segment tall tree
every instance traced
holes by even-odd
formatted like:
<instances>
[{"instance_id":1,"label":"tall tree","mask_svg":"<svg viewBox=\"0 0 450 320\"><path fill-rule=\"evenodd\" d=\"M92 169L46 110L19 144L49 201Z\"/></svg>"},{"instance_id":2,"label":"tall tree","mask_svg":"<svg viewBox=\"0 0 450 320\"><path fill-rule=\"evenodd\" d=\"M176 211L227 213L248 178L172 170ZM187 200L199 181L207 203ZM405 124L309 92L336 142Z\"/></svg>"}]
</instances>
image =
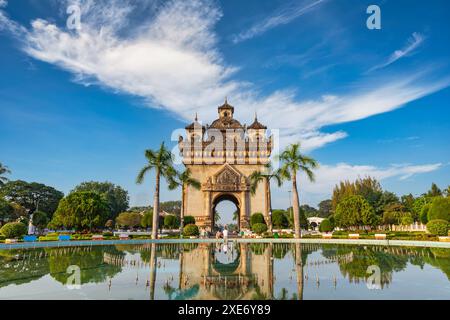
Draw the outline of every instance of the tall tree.
<instances>
[{"instance_id":1,"label":"tall tree","mask_svg":"<svg viewBox=\"0 0 450 320\"><path fill-rule=\"evenodd\" d=\"M397 195L391 192L387 191L383 191L377 201L374 203L362 195L369 203L374 209L376 214L379 216L383 216L386 207L388 207L392 205L399 205L401 204L400 200Z\"/></svg>"},{"instance_id":2,"label":"tall tree","mask_svg":"<svg viewBox=\"0 0 450 320\"><path fill-rule=\"evenodd\" d=\"M74 228L78 230L88 229L92 231L93 228L99 227L103 227L108 217L108 208L107 204L99 194L95 192L73 192L61 200L51 222L50 223L52 227L59 227Z\"/></svg>"},{"instance_id":3,"label":"tall tree","mask_svg":"<svg viewBox=\"0 0 450 320\"><path fill-rule=\"evenodd\" d=\"M335 211L339 203L344 199L350 196L355 195L359 195L365 198L374 209L380 206L380 200L383 195L383 191L379 182L375 179L371 177L366 177L364 178L360 178L353 182L347 181L341 181L339 185L336 185L333 191L332 200L332 210ZM380 215L382 212L382 208L379 210L376 209Z\"/></svg>"},{"instance_id":4,"label":"tall tree","mask_svg":"<svg viewBox=\"0 0 450 320\"><path fill-rule=\"evenodd\" d=\"M411 194L407 194L409 195L403 195L401 198L401 203L404 207L406 212L409 212L414 220L417 221L419 220L419 216L418 214L416 215L414 211L414 203L415 199L413 195Z\"/></svg>"},{"instance_id":5,"label":"tall tree","mask_svg":"<svg viewBox=\"0 0 450 320\"><path fill-rule=\"evenodd\" d=\"M309 218L310 217L317 217L318 215L318 211L317 209L306 204L302 205L301 204L301 209L304 211L305 217Z\"/></svg>"},{"instance_id":6,"label":"tall tree","mask_svg":"<svg viewBox=\"0 0 450 320\"><path fill-rule=\"evenodd\" d=\"M0 227L6 221L11 221L14 216L14 207L7 201L1 198L0 199Z\"/></svg>"},{"instance_id":7,"label":"tall tree","mask_svg":"<svg viewBox=\"0 0 450 320\"><path fill-rule=\"evenodd\" d=\"M434 183L432 183L432 185L430 189L427 193L426 196L431 197L437 197L442 196L442 192L438 186Z\"/></svg>"},{"instance_id":8,"label":"tall tree","mask_svg":"<svg viewBox=\"0 0 450 320\"><path fill-rule=\"evenodd\" d=\"M274 171L270 162L265 167L265 171L257 171L253 172L250 176L251 186L251 193L254 195L258 186L260 182L264 182L265 191L266 197L267 195L266 201L268 206L269 212L265 215L266 220L267 218L267 223L269 231L272 231L272 220L270 215L272 212L271 189L270 185L272 180L273 180L277 183L278 187L281 187L283 179L287 179L286 172L279 169Z\"/></svg>"},{"instance_id":9,"label":"tall tree","mask_svg":"<svg viewBox=\"0 0 450 320\"><path fill-rule=\"evenodd\" d=\"M9 180L5 177L6 174L10 174L11 172L8 168L1 163L0 164L0 186L1 186Z\"/></svg>"},{"instance_id":10,"label":"tall tree","mask_svg":"<svg viewBox=\"0 0 450 320\"><path fill-rule=\"evenodd\" d=\"M296 238L301 238L300 217L300 211L299 198L297 186L297 173L303 172L307 175L308 179L312 182L314 181L314 174L312 170L318 167L318 163L313 159L300 153L300 144L292 144L285 149L280 156L280 160L282 161L282 167L283 175L289 178L292 182L292 198L294 219L295 233Z\"/></svg>"},{"instance_id":11,"label":"tall tree","mask_svg":"<svg viewBox=\"0 0 450 320\"><path fill-rule=\"evenodd\" d=\"M348 197L344 199L338 204L334 217L338 226L343 228L365 226L375 226L379 221L378 217L376 216L373 208L368 202L365 198L359 195L354 195Z\"/></svg>"},{"instance_id":12,"label":"tall tree","mask_svg":"<svg viewBox=\"0 0 450 320\"><path fill-rule=\"evenodd\" d=\"M136 227L140 225L143 218L143 217L140 213L134 212L122 212L117 216L116 221L116 225L120 226L121 227L128 227L132 228Z\"/></svg>"},{"instance_id":13,"label":"tall tree","mask_svg":"<svg viewBox=\"0 0 450 320\"><path fill-rule=\"evenodd\" d=\"M74 188L75 189L71 192L86 191L96 192L101 195L108 205L110 213L108 219L115 219L119 213L123 212L127 210L129 206L129 199L128 192L121 187L110 182L102 182L91 181L87 182L83 182Z\"/></svg>"},{"instance_id":14,"label":"tall tree","mask_svg":"<svg viewBox=\"0 0 450 320\"><path fill-rule=\"evenodd\" d=\"M50 186L34 182L30 183L24 181L19 180L15 181L9 181L0 188L0 196L3 196L7 200L18 204L26 209L30 215L37 210L45 212L48 214L48 218L50 219L57 208L60 200L63 198L64 194Z\"/></svg>"},{"instance_id":15,"label":"tall tree","mask_svg":"<svg viewBox=\"0 0 450 320\"><path fill-rule=\"evenodd\" d=\"M145 151L145 156L147 160L147 164L141 169L137 177L136 181L138 184L142 184L144 180L145 175L154 169L156 175L155 180L154 207L153 205L154 210L152 228L152 239L157 239L158 237L157 231L160 209L160 184L161 176L168 180L174 176L176 172L173 166L173 156L171 152L166 148L164 142L163 142L158 150L155 151L150 149Z\"/></svg>"},{"instance_id":16,"label":"tall tree","mask_svg":"<svg viewBox=\"0 0 450 320\"><path fill-rule=\"evenodd\" d=\"M186 190L189 186L199 190L202 184L197 180L193 178L190 169L187 169L181 173L177 172L174 176L169 178L169 190L173 190L179 187L181 187L182 194L181 195L180 223L180 237L182 237L183 230L184 226L184 208L186 197Z\"/></svg>"},{"instance_id":17,"label":"tall tree","mask_svg":"<svg viewBox=\"0 0 450 320\"><path fill-rule=\"evenodd\" d=\"M306 211L304 205L301 205L299 209L299 218L300 228L307 229L308 227L308 223ZM286 209L286 216L288 220L289 227L294 228L295 226L293 207L290 207Z\"/></svg>"},{"instance_id":18,"label":"tall tree","mask_svg":"<svg viewBox=\"0 0 450 320\"><path fill-rule=\"evenodd\" d=\"M330 199L329 199L321 201L318 205L319 209L319 217L326 218L332 215L332 200Z\"/></svg>"}]
</instances>

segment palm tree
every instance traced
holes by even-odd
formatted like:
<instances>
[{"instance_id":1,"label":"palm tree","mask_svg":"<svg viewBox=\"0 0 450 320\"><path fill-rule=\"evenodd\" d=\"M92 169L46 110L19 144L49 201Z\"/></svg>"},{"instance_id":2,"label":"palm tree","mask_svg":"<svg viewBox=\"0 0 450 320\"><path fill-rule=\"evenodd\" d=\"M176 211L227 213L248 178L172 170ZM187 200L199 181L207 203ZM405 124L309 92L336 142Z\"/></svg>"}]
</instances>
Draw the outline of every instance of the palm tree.
<instances>
[{"instance_id":1,"label":"palm tree","mask_svg":"<svg viewBox=\"0 0 450 320\"><path fill-rule=\"evenodd\" d=\"M270 162L265 167L264 172L258 171L254 171L250 176L250 180L251 182L250 189L253 196L256 192L256 189L260 182L264 181L265 193L267 197L266 201L268 205L269 210L270 214L272 211L271 192L270 183L273 178L279 187L281 187L283 180L288 178L285 171L279 169L274 171ZM266 216L269 231L272 231L272 221L269 213L265 213L269 215Z\"/></svg>"},{"instance_id":2,"label":"palm tree","mask_svg":"<svg viewBox=\"0 0 450 320\"><path fill-rule=\"evenodd\" d=\"M282 171L284 176L288 177L288 179L292 181L292 194L295 235L296 239L301 237L300 217L300 212L299 199L297 185L297 173L302 172L306 173L308 178L312 183L315 179L312 169L317 168L318 164L316 160L300 153L300 144L296 143L289 146L284 150L280 156L282 163L281 171Z\"/></svg>"},{"instance_id":3,"label":"palm tree","mask_svg":"<svg viewBox=\"0 0 450 320\"><path fill-rule=\"evenodd\" d=\"M173 166L173 156L171 152L166 148L163 141L160 147L157 151L151 150L145 150L145 156L148 162L141 170L138 175L136 181L137 184L142 184L144 180L145 175L152 170L155 170L156 176L154 199L152 226L152 239L157 239L158 237L157 233L159 220L160 196L160 180L162 175L167 180L169 180L174 176L176 172Z\"/></svg>"},{"instance_id":4,"label":"palm tree","mask_svg":"<svg viewBox=\"0 0 450 320\"><path fill-rule=\"evenodd\" d=\"M2 165L2 163L0 163L0 186L1 186L9 180L3 175L6 174L10 174L11 172L8 168L8 167Z\"/></svg>"},{"instance_id":5,"label":"palm tree","mask_svg":"<svg viewBox=\"0 0 450 320\"><path fill-rule=\"evenodd\" d=\"M180 236L181 238L184 225L184 206L186 198L186 188L190 186L198 190L200 189L201 183L197 180L192 177L190 169L187 169L181 173L177 173L173 176L169 178L169 190L173 190L181 186L182 192L181 202L180 219Z\"/></svg>"}]
</instances>

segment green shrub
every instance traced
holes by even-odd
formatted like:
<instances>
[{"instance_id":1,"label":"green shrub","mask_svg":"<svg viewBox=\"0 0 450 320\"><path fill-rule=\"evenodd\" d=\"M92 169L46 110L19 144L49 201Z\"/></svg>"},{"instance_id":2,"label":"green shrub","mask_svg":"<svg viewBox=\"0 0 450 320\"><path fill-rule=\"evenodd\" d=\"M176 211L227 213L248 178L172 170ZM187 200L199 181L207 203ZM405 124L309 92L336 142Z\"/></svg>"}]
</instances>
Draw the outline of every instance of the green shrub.
<instances>
[{"instance_id":1,"label":"green shrub","mask_svg":"<svg viewBox=\"0 0 450 320\"><path fill-rule=\"evenodd\" d=\"M322 232L331 232L334 228L334 227L329 219L324 219L320 225L319 227L319 231Z\"/></svg>"},{"instance_id":2,"label":"green shrub","mask_svg":"<svg viewBox=\"0 0 450 320\"><path fill-rule=\"evenodd\" d=\"M286 216L285 212L284 212L280 210L274 210L272 213L272 223L275 228L286 228L289 226L289 222L287 217Z\"/></svg>"},{"instance_id":3,"label":"green shrub","mask_svg":"<svg viewBox=\"0 0 450 320\"><path fill-rule=\"evenodd\" d=\"M35 211L33 214L33 222L32 220L33 225L40 229L44 229L47 225L49 222L48 214L44 212L40 211Z\"/></svg>"},{"instance_id":4,"label":"green shrub","mask_svg":"<svg viewBox=\"0 0 450 320\"><path fill-rule=\"evenodd\" d=\"M280 239L287 238L294 238L294 235L289 233L283 233L285 234L280 234L279 237Z\"/></svg>"},{"instance_id":5,"label":"green shrub","mask_svg":"<svg viewBox=\"0 0 450 320\"><path fill-rule=\"evenodd\" d=\"M437 197L432 201L431 206L428 213L428 221L439 219L450 221L450 198L443 198Z\"/></svg>"},{"instance_id":6,"label":"green shrub","mask_svg":"<svg viewBox=\"0 0 450 320\"><path fill-rule=\"evenodd\" d=\"M88 233L86 234L73 234L71 237L71 239L76 240L91 240L92 238L92 234Z\"/></svg>"},{"instance_id":7,"label":"green shrub","mask_svg":"<svg viewBox=\"0 0 450 320\"><path fill-rule=\"evenodd\" d=\"M27 228L25 224L18 222L12 222L6 224L0 229L0 233L4 235L7 238L19 238L26 234L27 234Z\"/></svg>"},{"instance_id":8,"label":"green shrub","mask_svg":"<svg viewBox=\"0 0 450 320\"><path fill-rule=\"evenodd\" d=\"M334 231L333 235L343 235L347 236L349 233L348 231L344 231L340 230L342 231Z\"/></svg>"},{"instance_id":9,"label":"green shrub","mask_svg":"<svg viewBox=\"0 0 450 320\"><path fill-rule=\"evenodd\" d=\"M402 225L407 226L412 225L414 222L413 218L409 215L406 215L402 217L401 222Z\"/></svg>"},{"instance_id":10,"label":"green shrub","mask_svg":"<svg viewBox=\"0 0 450 320\"><path fill-rule=\"evenodd\" d=\"M179 227L179 218L174 215L168 215L164 217L164 227L168 229L174 229Z\"/></svg>"},{"instance_id":11,"label":"green shrub","mask_svg":"<svg viewBox=\"0 0 450 320\"><path fill-rule=\"evenodd\" d=\"M427 230L432 234L440 236L447 236L450 227L448 221L441 219L434 219L436 220L432 220L427 223Z\"/></svg>"},{"instance_id":12,"label":"green shrub","mask_svg":"<svg viewBox=\"0 0 450 320\"><path fill-rule=\"evenodd\" d=\"M253 226L255 224L265 224L265 220L263 214L261 213L255 213L251 215L250 221L250 225Z\"/></svg>"},{"instance_id":13,"label":"green shrub","mask_svg":"<svg viewBox=\"0 0 450 320\"><path fill-rule=\"evenodd\" d=\"M185 216L184 219L184 225L195 224L196 222L194 217L192 216Z\"/></svg>"},{"instance_id":14,"label":"green shrub","mask_svg":"<svg viewBox=\"0 0 450 320\"><path fill-rule=\"evenodd\" d=\"M39 241L45 242L46 241L58 241L58 237L56 236L40 236L39 239Z\"/></svg>"},{"instance_id":15,"label":"green shrub","mask_svg":"<svg viewBox=\"0 0 450 320\"><path fill-rule=\"evenodd\" d=\"M111 232L103 232L103 236L108 237L112 237L113 235L113 233Z\"/></svg>"},{"instance_id":16,"label":"green shrub","mask_svg":"<svg viewBox=\"0 0 450 320\"><path fill-rule=\"evenodd\" d=\"M0 240L5 240L6 238L4 235L0 234Z\"/></svg>"},{"instance_id":17,"label":"green shrub","mask_svg":"<svg viewBox=\"0 0 450 320\"><path fill-rule=\"evenodd\" d=\"M322 238L322 236L317 234L305 234L307 235L303 235L302 238L307 239L318 239ZM334 234L333 237L334 238L335 238ZM280 238L282 238L281 236Z\"/></svg>"},{"instance_id":18,"label":"green shrub","mask_svg":"<svg viewBox=\"0 0 450 320\"><path fill-rule=\"evenodd\" d=\"M60 234L56 232L49 232L51 233L47 233L46 236L56 236L56 237Z\"/></svg>"},{"instance_id":19,"label":"green shrub","mask_svg":"<svg viewBox=\"0 0 450 320\"><path fill-rule=\"evenodd\" d=\"M420 220L423 224L427 224L428 222L428 213L431 206L431 204L427 204L423 206L420 213Z\"/></svg>"},{"instance_id":20,"label":"green shrub","mask_svg":"<svg viewBox=\"0 0 450 320\"><path fill-rule=\"evenodd\" d=\"M267 231L267 225L263 223L256 223L252 225L252 231L258 234L259 235Z\"/></svg>"},{"instance_id":21,"label":"green shrub","mask_svg":"<svg viewBox=\"0 0 450 320\"><path fill-rule=\"evenodd\" d=\"M128 227L133 228L138 226L142 223L141 222L143 216L137 212L122 212L117 216L115 221L117 226L124 227Z\"/></svg>"},{"instance_id":22,"label":"green shrub","mask_svg":"<svg viewBox=\"0 0 450 320\"><path fill-rule=\"evenodd\" d=\"M186 236L198 236L199 234L199 229L196 225L192 224L189 224L185 226L183 230L183 235Z\"/></svg>"},{"instance_id":23,"label":"green shrub","mask_svg":"<svg viewBox=\"0 0 450 320\"><path fill-rule=\"evenodd\" d=\"M152 227L153 211L151 210L147 210L146 212L145 210L143 217L142 215L141 221L140 223L142 227L147 228Z\"/></svg>"}]
</instances>

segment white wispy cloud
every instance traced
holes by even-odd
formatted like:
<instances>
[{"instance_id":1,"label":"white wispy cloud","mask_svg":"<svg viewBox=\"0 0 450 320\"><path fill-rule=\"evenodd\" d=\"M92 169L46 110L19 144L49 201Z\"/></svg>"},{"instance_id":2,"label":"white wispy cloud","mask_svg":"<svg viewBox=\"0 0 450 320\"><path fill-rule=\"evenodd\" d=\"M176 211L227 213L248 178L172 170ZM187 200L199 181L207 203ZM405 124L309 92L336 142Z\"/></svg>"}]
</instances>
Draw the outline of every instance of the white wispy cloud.
<instances>
[{"instance_id":1,"label":"white wispy cloud","mask_svg":"<svg viewBox=\"0 0 450 320\"><path fill-rule=\"evenodd\" d=\"M8 3L7 0L0 0L0 8L5 7L6 7Z\"/></svg>"},{"instance_id":2,"label":"white wispy cloud","mask_svg":"<svg viewBox=\"0 0 450 320\"><path fill-rule=\"evenodd\" d=\"M404 164L400 165L392 165L386 168L369 165L353 165L345 163L340 163L336 165L322 165L315 171L316 175L316 181L313 183L308 182L305 176L303 179L303 185L306 192L318 194L326 194L330 195L333 189L340 181L345 180L353 181L359 178L363 178L367 176L371 176L381 181L391 178L397 178L400 180L404 180L418 174L430 173L439 169L444 165L440 163L417 165Z\"/></svg>"},{"instance_id":3,"label":"white wispy cloud","mask_svg":"<svg viewBox=\"0 0 450 320\"><path fill-rule=\"evenodd\" d=\"M333 165L320 164L319 168L315 170L316 179L314 183L310 182L304 174L300 174L298 180L301 186L300 201L315 206L322 200L331 198L334 187L344 180L354 181L359 178L370 176L380 181L382 185L389 179L405 180L416 175L430 173L441 169L445 164L439 163L416 165L407 164L395 165L391 165L387 167L382 167L370 165L354 165L346 163L340 163ZM289 196L290 185L286 184L280 189L274 187L273 196L274 207L285 208L287 203L290 201Z\"/></svg>"},{"instance_id":4,"label":"white wispy cloud","mask_svg":"<svg viewBox=\"0 0 450 320\"><path fill-rule=\"evenodd\" d=\"M248 29L232 37L233 43L238 43L250 39L254 37L262 34L269 30L274 28L280 25L284 25L289 23L295 19L309 12L327 0L316 0L307 4L303 2L300 3L296 2L286 5L261 21L252 26Z\"/></svg>"},{"instance_id":5,"label":"white wispy cloud","mask_svg":"<svg viewBox=\"0 0 450 320\"><path fill-rule=\"evenodd\" d=\"M375 66L368 71L369 72L384 68L392 64L398 60L411 54L422 45L425 39L425 38L422 34L415 32L414 32L408 40L406 45L401 49L397 50L391 54L387 61L381 64Z\"/></svg>"},{"instance_id":6,"label":"white wispy cloud","mask_svg":"<svg viewBox=\"0 0 450 320\"><path fill-rule=\"evenodd\" d=\"M182 119L191 120L196 111L206 123L216 118L216 107L226 95L236 107L236 118L252 122L254 111L258 111L259 119L276 129L280 129L282 145L298 141L309 151L346 137L347 133L341 131L326 133L321 128L335 124L363 119L399 108L410 102L449 86L450 79L427 80L424 73L406 74L371 82L360 82L359 86L346 93L336 94L327 93L317 99L309 100L298 98L296 90L288 89L263 95L250 83L242 82L232 78L238 67L227 64L216 48L217 37L213 30L215 24L223 15L214 2L206 0L188 1L174 0L166 2L147 15L136 28L130 28L131 18L140 8L141 0L67 0L63 5L77 3L82 7L81 27L80 31L68 30L44 19L33 20L29 29L8 18L4 11L0 9L0 28L6 28L21 42L23 50L34 58L55 65L72 73L76 81L86 85L96 84L110 89L144 98L149 106L167 109Z\"/></svg>"}]
</instances>

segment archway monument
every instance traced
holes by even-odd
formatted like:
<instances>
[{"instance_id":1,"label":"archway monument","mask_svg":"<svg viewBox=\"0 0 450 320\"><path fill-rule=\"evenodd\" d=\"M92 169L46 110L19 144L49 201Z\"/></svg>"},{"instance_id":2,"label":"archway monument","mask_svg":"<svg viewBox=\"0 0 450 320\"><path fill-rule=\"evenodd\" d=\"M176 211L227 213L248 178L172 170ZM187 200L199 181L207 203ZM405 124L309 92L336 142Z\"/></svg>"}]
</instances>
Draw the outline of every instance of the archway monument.
<instances>
[{"instance_id":1,"label":"archway monument","mask_svg":"<svg viewBox=\"0 0 450 320\"><path fill-rule=\"evenodd\" d=\"M251 193L250 176L254 171L265 171L265 165L269 163L273 145L273 135L267 136L267 127L258 122L256 114L254 122L250 126L244 125L234 118L234 108L225 100L224 104L218 107L218 118L209 125L202 125L195 115L195 121L186 127L186 137L180 137L178 144L184 165L191 171L192 177L201 183L201 189L197 190L191 186L186 186L184 202L184 213L195 217L196 223L202 230L213 231L215 208L221 201L227 200L231 201L237 206L239 213L238 226L240 230L249 228L250 215L257 212L263 213L267 222L269 218L268 186L266 181L259 183L254 194Z\"/></svg>"}]
</instances>

